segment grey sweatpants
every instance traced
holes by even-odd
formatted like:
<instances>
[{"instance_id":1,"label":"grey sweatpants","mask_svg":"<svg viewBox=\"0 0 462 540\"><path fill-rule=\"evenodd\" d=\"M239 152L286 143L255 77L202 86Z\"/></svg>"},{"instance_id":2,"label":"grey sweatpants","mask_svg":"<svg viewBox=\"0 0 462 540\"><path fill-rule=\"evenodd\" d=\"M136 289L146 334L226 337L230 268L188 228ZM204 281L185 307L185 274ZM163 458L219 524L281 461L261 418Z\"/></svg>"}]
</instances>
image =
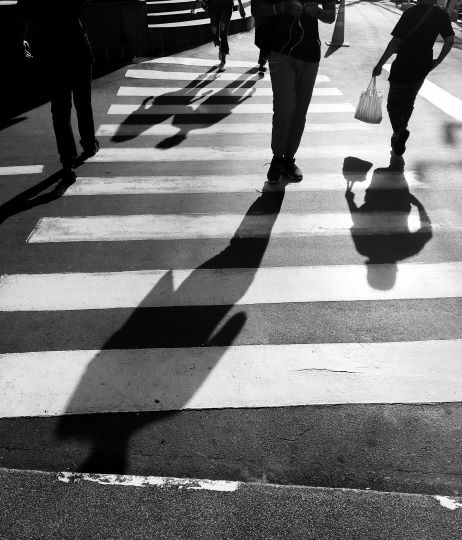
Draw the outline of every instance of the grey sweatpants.
<instances>
[{"instance_id":1,"label":"grey sweatpants","mask_svg":"<svg viewBox=\"0 0 462 540\"><path fill-rule=\"evenodd\" d=\"M269 64L273 96L273 113L271 146L274 156L293 158L298 150L305 126L307 110L310 103L319 66L319 62L307 62L285 55L271 51L269 59Z\"/></svg>"}]
</instances>

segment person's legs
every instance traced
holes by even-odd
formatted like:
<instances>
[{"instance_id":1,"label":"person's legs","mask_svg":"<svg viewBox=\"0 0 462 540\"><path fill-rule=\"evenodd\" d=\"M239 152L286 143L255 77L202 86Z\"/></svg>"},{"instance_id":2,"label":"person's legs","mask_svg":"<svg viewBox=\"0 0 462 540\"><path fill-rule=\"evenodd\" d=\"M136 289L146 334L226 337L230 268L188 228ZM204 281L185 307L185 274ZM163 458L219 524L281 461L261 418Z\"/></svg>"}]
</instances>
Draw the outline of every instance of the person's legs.
<instances>
[{"instance_id":1,"label":"person's legs","mask_svg":"<svg viewBox=\"0 0 462 540\"><path fill-rule=\"evenodd\" d=\"M91 82L92 68L90 63L79 67L76 71L76 75L73 90L74 103L76 110L79 131L81 139L80 143L82 146L85 154L89 157L95 154L99 148L99 144L95 137L95 131L93 113L91 101Z\"/></svg>"},{"instance_id":2,"label":"person's legs","mask_svg":"<svg viewBox=\"0 0 462 540\"><path fill-rule=\"evenodd\" d=\"M215 46L220 47L219 24L220 20L220 11L213 5L209 4L209 8L208 8L210 19L212 36Z\"/></svg>"},{"instance_id":3,"label":"person's legs","mask_svg":"<svg viewBox=\"0 0 462 540\"><path fill-rule=\"evenodd\" d=\"M229 54L228 32L233 10L233 6L232 5L222 7L221 11L219 28L220 42L220 49L221 53L225 55Z\"/></svg>"},{"instance_id":4,"label":"person's legs","mask_svg":"<svg viewBox=\"0 0 462 540\"><path fill-rule=\"evenodd\" d=\"M65 81L61 81L55 80L52 86L51 101L51 112L57 147L61 162L65 168L71 168L77 157L77 150L72 130L71 120L72 100L72 91L70 85Z\"/></svg>"}]
</instances>

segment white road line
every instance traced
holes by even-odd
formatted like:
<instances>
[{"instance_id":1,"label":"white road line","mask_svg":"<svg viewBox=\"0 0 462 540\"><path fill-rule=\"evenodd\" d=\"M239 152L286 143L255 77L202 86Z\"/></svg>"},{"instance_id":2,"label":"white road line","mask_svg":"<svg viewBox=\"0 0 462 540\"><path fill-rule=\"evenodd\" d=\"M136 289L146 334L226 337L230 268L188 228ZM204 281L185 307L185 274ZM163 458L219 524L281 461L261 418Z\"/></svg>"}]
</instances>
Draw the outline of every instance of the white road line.
<instances>
[{"instance_id":1,"label":"white road line","mask_svg":"<svg viewBox=\"0 0 462 540\"><path fill-rule=\"evenodd\" d=\"M418 213L416 209L410 213L386 212L360 213L354 215L354 223L351 214L313 213L306 214L282 213L276 216L271 214L260 214L245 216L238 214L167 214L48 217L41 218L28 239L29 243L102 241L168 240L181 239L232 238L234 234L238 238L264 238L270 235L274 237L304 237L308 235L349 235L353 226L356 235L397 234L405 234L419 230L421 225ZM449 209L432 212L432 229L436 231L457 232L462 231L462 219ZM423 224L426 233L430 226Z\"/></svg>"},{"instance_id":2,"label":"white road line","mask_svg":"<svg viewBox=\"0 0 462 540\"><path fill-rule=\"evenodd\" d=\"M457 120L462 122L462 101L430 81L426 80L419 91L419 95L448 115ZM391 63L383 66L388 71L390 71Z\"/></svg>"},{"instance_id":3,"label":"white road line","mask_svg":"<svg viewBox=\"0 0 462 540\"><path fill-rule=\"evenodd\" d=\"M115 350L82 350L37 352L0 355L0 417L55 416L66 414L80 414L224 408L276 407L374 403L437 403L462 401L462 340L457 340L414 342L310 344Z\"/></svg>"},{"instance_id":4,"label":"white road line","mask_svg":"<svg viewBox=\"0 0 462 540\"><path fill-rule=\"evenodd\" d=\"M147 69L128 69L125 76L129 78L156 80L172 80L191 81L195 80L224 81L258 81L263 77L257 73L248 74L228 73L219 73L215 72L207 73L176 72L168 71L162 71ZM316 82L319 83L329 82L330 80L326 75L318 75Z\"/></svg>"},{"instance_id":5,"label":"white road line","mask_svg":"<svg viewBox=\"0 0 462 540\"><path fill-rule=\"evenodd\" d=\"M144 64L164 64L175 65L198 66L202 66L209 67L218 65L220 63L215 59L196 58L188 57L169 56L165 57L156 58L142 62ZM245 61L227 60L226 63L228 67L249 68L258 67L257 57L254 61Z\"/></svg>"},{"instance_id":6,"label":"white road line","mask_svg":"<svg viewBox=\"0 0 462 540\"><path fill-rule=\"evenodd\" d=\"M100 125L97 131L97 136L170 136L175 135L182 131L187 133L188 137L215 134L247 134L264 133L269 135L271 132L271 117L264 123L251 122L245 123L238 123L220 122L210 125L204 123L188 124L183 124L176 126L164 122L155 125L137 124L104 124ZM309 122L305 127L305 132L359 131L370 130L372 125L358 122L328 123L317 123Z\"/></svg>"},{"instance_id":7,"label":"white road line","mask_svg":"<svg viewBox=\"0 0 462 540\"><path fill-rule=\"evenodd\" d=\"M83 195L87 196L100 195L117 195L134 194L138 195L157 194L228 193L249 192L254 193L262 190L264 178L260 175L212 175L190 176L154 176L78 177L76 182L67 189L64 196ZM355 192L362 191L370 186L370 182L374 177L374 189L401 189L406 186L412 188L420 187L427 188L432 188L418 180L417 174L413 171L406 171L404 182L400 174L386 173L368 173L366 177L359 175L351 174L346 177L341 174L316 173L311 176L306 175L304 181L300 183L290 184L290 191L327 191L346 190L347 180L355 182L354 187ZM461 184L457 180L453 179L452 185Z\"/></svg>"},{"instance_id":8,"label":"white road line","mask_svg":"<svg viewBox=\"0 0 462 540\"><path fill-rule=\"evenodd\" d=\"M157 105L145 105L141 108L139 104L113 104L109 107L108 114L113 115L132 115L132 117L150 115L193 114L201 114L205 115L212 114L273 114L273 103L264 104L256 103L251 103L237 103L215 104L202 103ZM308 114L319 113L355 112L355 108L350 103L311 103L308 110Z\"/></svg>"},{"instance_id":9,"label":"white road line","mask_svg":"<svg viewBox=\"0 0 462 540\"><path fill-rule=\"evenodd\" d=\"M20 175L35 174L39 174L43 172L44 165L30 165L28 166L6 166L0 167L0 175Z\"/></svg>"},{"instance_id":10,"label":"white road line","mask_svg":"<svg viewBox=\"0 0 462 540\"><path fill-rule=\"evenodd\" d=\"M149 307L174 307L187 306L264 304L316 302L342 302L378 300L433 298L454 298L462 296L462 262L450 263L426 264L401 263L397 268L392 264L349 265L327 266L243 268L162 270L90 273L35 274L4 275L0 280L0 310L6 312L29 311L59 311ZM368 284L368 275L373 277L374 283L395 283L389 288L374 288Z\"/></svg>"},{"instance_id":11,"label":"white road line","mask_svg":"<svg viewBox=\"0 0 462 540\"><path fill-rule=\"evenodd\" d=\"M117 95L122 96L151 97L165 97L169 98L174 97L220 97L220 98L241 96L262 97L269 97L273 96L271 87L258 87L216 88L202 87L198 88L170 87L162 87L124 86L119 88ZM313 96L341 96L342 92L336 88L332 88L316 87L313 92Z\"/></svg>"},{"instance_id":12,"label":"white road line","mask_svg":"<svg viewBox=\"0 0 462 540\"><path fill-rule=\"evenodd\" d=\"M209 17L206 17L198 19L192 19L185 21L176 22L168 23L148 24L148 28L154 28L152 29L161 28L185 28L193 26L204 25L209 25L210 21ZM231 20L241 20L241 17L238 12L233 12ZM247 15L246 19L250 19L250 11L248 5L244 1L243 3L244 7L247 7L246 13Z\"/></svg>"},{"instance_id":13,"label":"white road line","mask_svg":"<svg viewBox=\"0 0 462 540\"><path fill-rule=\"evenodd\" d=\"M86 163L121 162L147 162L170 161L180 162L185 161L207 161L230 160L234 161L267 160L270 155L270 150L266 148L252 148L250 152L248 147L195 147L183 146L179 148L174 147L169 149L116 147L103 148L93 157L88 159ZM300 147L297 154L300 160L306 157L341 157L350 155L352 146L311 146ZM354 149L356 155L369 155L381 152L373 143L371 146L356 145Z\"/></svg>"}]
</instances>

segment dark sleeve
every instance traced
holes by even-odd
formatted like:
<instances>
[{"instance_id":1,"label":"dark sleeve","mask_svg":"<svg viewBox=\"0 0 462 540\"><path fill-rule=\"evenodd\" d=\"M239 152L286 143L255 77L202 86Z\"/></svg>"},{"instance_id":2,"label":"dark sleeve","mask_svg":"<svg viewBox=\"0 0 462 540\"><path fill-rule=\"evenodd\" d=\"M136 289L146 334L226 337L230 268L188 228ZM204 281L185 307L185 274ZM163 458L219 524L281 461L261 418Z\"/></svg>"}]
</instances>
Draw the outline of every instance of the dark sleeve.
<instances>
[{"instance_id":1,"label":"dark sleeve","mask_svg":"<svg viewBox=\"0 0 462 540\"><path fill-rule=\"evenodd\" d=\"M391 33L392 36L403 39L408 34L411 29L411 24L410 18L407 11L405 11L394 28Z\"/></svg>"},{"instance_id":2,"label":"dark sleeve","mask_svg":"<svg viewBox=\"0 0 462 540\"><path fill-rule=\"evenodd\" d=\"M439 32L443 39L455 34L451 24L450 18L447 12L442 10L442 14L441 19Z\"/></svg>"}]
</instances>

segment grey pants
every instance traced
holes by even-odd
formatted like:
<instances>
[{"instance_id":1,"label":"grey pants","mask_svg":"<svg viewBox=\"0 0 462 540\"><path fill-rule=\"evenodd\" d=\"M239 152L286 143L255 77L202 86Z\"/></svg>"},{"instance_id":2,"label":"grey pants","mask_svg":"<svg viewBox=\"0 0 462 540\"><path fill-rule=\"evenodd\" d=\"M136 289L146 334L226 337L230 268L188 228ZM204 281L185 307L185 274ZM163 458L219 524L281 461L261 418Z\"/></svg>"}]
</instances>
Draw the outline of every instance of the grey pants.
<instances>
[{"instance_id":1,"label":"grey pants","mask_svg":"<svg viewBox=\"0 0 462 540\"><path fill-rule=\"evenodd\" d=\"M269 63L273 96L273 112L271 148L275 156L293 158L298 150L305 126L307 111L310 103L319 66L319 62L307 62L271 51L269 59Z\"/></svg>"}]
</instances>

